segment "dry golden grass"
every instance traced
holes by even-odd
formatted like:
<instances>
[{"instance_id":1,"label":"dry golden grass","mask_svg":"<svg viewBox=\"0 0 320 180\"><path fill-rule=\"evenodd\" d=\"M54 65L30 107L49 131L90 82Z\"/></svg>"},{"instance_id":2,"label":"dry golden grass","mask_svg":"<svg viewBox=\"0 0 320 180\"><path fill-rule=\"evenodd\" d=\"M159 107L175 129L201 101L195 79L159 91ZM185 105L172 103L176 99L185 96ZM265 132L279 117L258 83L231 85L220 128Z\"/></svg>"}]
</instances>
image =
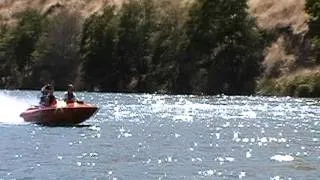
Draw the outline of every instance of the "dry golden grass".
<instances>
[{"instance_id":1,"label":"dry golden grass","mask_svg":"<svg viewBox=\"0 0 320 180\"><path fill-rule=\"evenodd\" d=\"M248 2L249 6L249 10L251 14L257 18L258 25L263 28L268 29L284 28L287 27L291 28L295 34L304 33L308 30L308 25L307 23L309 18L305 11L305 0L249 0Z\"/></svg>"},{"instance_id":2,"label":"dry golden grass","mask_svg":"<svg viewBox=\"0 0 320 180\"><path fill-rule=\"evenodd\" d=\"M315 67L306 69L300 69L292 73L290 76L313 76L315 73L318 76L320 76L320 66Z\"/></svg>"},{"instance_id":3,"label":"dry golden grass","mask_svg":"<svg viewBox=\"0 0 320 180\"><path fill-rule=\"evenodd\" d=\"M116 4L121 4L124 0L2 0L0 3L0 12L1 20L9 23L14 22L15 18L15 14L23 11L28 8L38 9L41 12L46 14L58 12L62 10L67 10L71 12L73 11L79 13L83 17L87 17L91 14L96 12L102 9L105 4L109 2Z\"/></svg>"},{"instance_id":4,"label":"dry golden grass","mask_svg":"<svg viewBox=\"0 0 320 180\"><path fill-rule=\"evenodd\" d=\"M307 31L308 27L307 25L308 17L304 10L305 0L248 0L249 8L251 14L256 17L258 22L259 26L263 28L270 29L282 27L291 27L295 33L299 33ZM119 4L128 0L2 0L0 3L0 14L3 20L10 21L14 20L14 14L22 11L27 8L35 8L39 10L44 13L58 10L64 8L71 11L75 11L85 17L89 16L89 15L102 9L103 5L108 2Z\"/></svg>"},{"instance_id":5,"label":"dry golden grass","mask_svg":"<svg viewBox=\"0 0 320 180\"><path fill-rule=\"evenodd\" d=\"M263 62L263 66L265 67L265 74L267 75L271 75L275 73L275 71L279 72L280 74L284 74L289 73L294 67L296 59L294 54L288 54L285 48L285 39L282 35L281 37L279 37L277 41L273 43L270 47L266 48L266 54L265 58Z\"/></svg>"},{"instance_id":6,"label":"dry golden grass","mask_svg":"<svg viewBox=\"0 0 320 180\"><path fill-rule=\"evenodd\" d=\"M305 11L305 6L306 0L248 0L249 7L249 11L253 16L257 18L257 23L260 28L265 29L270 29L287 28L291 29L293 34L297 36L303 37L308 30L308 23L309 17ZM265 75L282 75L290 73L295 70L297 56L296 55L297 52L288 53L286 47L297 47L300 45L295 43L290 39L289 34L281 35L271 46L266 48L266 53L265 58L263 62L263 66L265 67Z\"/></svg>"}]
</instances>

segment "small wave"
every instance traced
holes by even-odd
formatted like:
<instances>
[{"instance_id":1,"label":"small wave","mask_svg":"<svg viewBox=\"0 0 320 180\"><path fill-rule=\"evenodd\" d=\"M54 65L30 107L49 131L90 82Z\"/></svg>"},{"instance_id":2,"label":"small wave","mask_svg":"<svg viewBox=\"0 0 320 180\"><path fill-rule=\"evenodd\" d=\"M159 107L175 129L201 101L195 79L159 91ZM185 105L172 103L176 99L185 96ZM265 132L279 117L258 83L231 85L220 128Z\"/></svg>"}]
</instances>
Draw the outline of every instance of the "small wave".
<instances>
[{"instance_id":1,"label":"small wave","mask_svg":"<svg viewBox=\"0 0 320 180\"><path fill-rule=\"evenodd\" d=\"M257 116L257 114L253 111L244 111L246 112L242 112L239 114L243 117L248 118L256 118Z\"/></svg>"},{"instance_id":2,"label":"small wave","mask_svg":"<svg viewBox=\"0 0 320 180\"><path fill-rule=\"evenodd\" d=\"M269 159L281 162L287 162L295 160L294 159L294 157L289 155L275 155L273 156Z\"/></svg>"},{"instance_id":3,"label":"small wave","mask_svg":"<svg viewBox=\"0 0 320 180\"><path fill-rule=\"evenodd\" d=\"M198 173L199 175L206 176L213 176L216 172L216 170L208 169L210 170L200 171Z\"/></svg>"}]
</instances>

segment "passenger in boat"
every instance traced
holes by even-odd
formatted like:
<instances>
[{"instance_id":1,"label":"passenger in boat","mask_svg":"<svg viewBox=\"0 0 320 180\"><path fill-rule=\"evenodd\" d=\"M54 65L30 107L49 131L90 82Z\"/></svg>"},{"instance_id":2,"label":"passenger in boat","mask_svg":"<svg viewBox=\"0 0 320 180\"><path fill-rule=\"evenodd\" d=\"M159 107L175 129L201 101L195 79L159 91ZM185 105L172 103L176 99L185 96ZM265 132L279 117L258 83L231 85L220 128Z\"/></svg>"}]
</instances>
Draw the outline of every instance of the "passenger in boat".
<instances>
[{"instance_id":1,"label":"passenger in boat","mask_svg":"<svg viewBox=\"0 0 320 180\"><path fill-rule=\"evenodd\" d=\"M69 84L68 87L67 92L64 93L64 101L67 103L72 103L76 101L77 101L76 96L74 92L74 86L71 84Z\"/></svg>"},{"instance_id":2,"label":"passenger in boat","mask_svg":"<svg viewBox=\"0 0 320 180\"><path fill-rule=\"evenodd\" d=\"M51 85L51 88L49 88L47 99L47 104L48 106L55 105L57 102L56 98L53 93L54 93L54 89Z\"/></svg>"},{"instance_id":3,"label":"passenger in boat","mask_svg":"<svg viewBox=\"0 0 320 180\"><path fill-rule=\"evenodd\" d=\"M53 94L54 90L52 86L53 85L48 84L44 86L41 88L41 92L40 103L38 104L45 106L49 106L55 104L56 104L56 99L54 95Z\"/></svg>"}]
</instances>

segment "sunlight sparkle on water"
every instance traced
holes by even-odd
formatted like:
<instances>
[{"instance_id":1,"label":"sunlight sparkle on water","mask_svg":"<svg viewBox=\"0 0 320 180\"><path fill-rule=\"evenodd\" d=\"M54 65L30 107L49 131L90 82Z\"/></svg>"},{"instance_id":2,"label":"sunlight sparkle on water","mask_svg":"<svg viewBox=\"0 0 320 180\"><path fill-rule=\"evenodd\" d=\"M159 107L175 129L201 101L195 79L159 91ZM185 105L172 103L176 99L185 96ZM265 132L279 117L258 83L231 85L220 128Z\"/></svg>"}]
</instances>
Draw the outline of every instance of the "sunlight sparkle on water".
<instances>
[{"instance_id":1,"label":"sunlight sparkle on water","mask_svg":"<svg viewBox=\"0 0 320 180\"><path fill-rule=\"evenodd\" d=\"M245 177L246 176L246 172L240 172L239 179L241 179Z\"/></svg>"},{"instance_id":2,"label":"sunlight sparkle on water","mask_svg":"<svg viewBox=\"0 0 320 180\"><path fill-rule=\"evenodd\" d=\"M294 159L294 157L289 155L275 155L273 156L269 159L281 162L293 161Z\"/></svg>"}]
</instances>

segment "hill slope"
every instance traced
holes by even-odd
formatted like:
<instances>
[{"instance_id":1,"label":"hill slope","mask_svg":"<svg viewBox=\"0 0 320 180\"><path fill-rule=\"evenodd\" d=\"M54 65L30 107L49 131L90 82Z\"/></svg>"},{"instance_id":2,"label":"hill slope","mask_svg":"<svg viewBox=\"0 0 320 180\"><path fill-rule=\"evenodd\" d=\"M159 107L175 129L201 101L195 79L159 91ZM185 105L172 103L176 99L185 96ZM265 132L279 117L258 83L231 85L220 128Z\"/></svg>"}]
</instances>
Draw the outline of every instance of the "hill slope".
<instances>
[{"instance_id":1,"label":"hill slope","mask_svg":"<svg viewBox=\"0 0 320 180\"><path fill-rule=\"evenodd\" d=\"M248 5L249 3L250 12L252 15L257 17L257 21L259 26L266 29L283 28L287 27L291 27L294 33L304 33L309 29L307 24L308 20L308 16L305 12L305 0L267 0L269 1L261 0L249 0Z\"/></svg>"},{"instance_id":2,"label":"hill slope","mask_svg":"<svg viewBox=\"0 0 320 180\"><path fill-rule=\"evenodd\" d=\"M258 23L261 27L268 29L284 27L291 26L295 33L299 33L307 31L307 25L306 23L308 18L305 12L304 13L305 0L267 0L269 1L261 0L249 0L248 3L250 8L250 12L252 15L257 17ZM28 8L34 8L39 10L44 13L51 13L60 9L67 9L71 11L79 12L82 16L86 17L93 13L98 11L102 8L105 3L110 2L120 4L123 0L56 0L2 0L0 3L0 15L4 21L10 22L13 21L16 14Z\"/></svg>"},{"instance_id":3,"label":"hill slope","mask_svg":"<svg viewBox=\"0 0 320 180\"><path fill-rule=\"evenodd\" d=\"M63 9L66 9L70 11L75 11L79 13L84 17L86 17L93 13L98 11L103 8L104 4L108 2L116 3L117 4L122 2L122 0L111 0L113 1L105 0L4 0L0 2L0 15L3 21L8 22L13 22L15 19L15 15L25 10L26 9L31 8L40 10L43 14L50 13L54 13L55 11L59 11Z\"/></svg>"},{"instance_id":4,"label":"hill slope","mask_svg":"<svg viewBox=\"0 0 320 180\"><path fill-rule=\"evenodd\" d=\"M128 11L132 8L141 8L140 5L135 6L138 0L133 1L127 0L2 0L0 3L0 25L5 24L14 25L19 13L24 11L29 8L36 9L44 15L59 15L63 17L57 19L66 19L64 14L58 12L63 12L70 11L73 16L69 21L56 21L61 23L56 25L58 29L67 29L71 22L89 17L93 13L101 11L107 3L116 4L120 6L123 2L128 1L132 2L134 6L123 6L124 18L119 20L125 23L114 23L120 19L115 18L113 24L108 22L107 25L102 21L101 27L97 27L97 34L99 34L97 41L100 41L101 30L104 28L110 28L111 26L116 29L119 25L121 30L131 29L136 26L141 28L145 26L148 31L142 31L138 28L137 32L130 35L131 31L114 31L125 37L128 35L129 38L118 39L113 37L107 37L117 41L124 40L135 41L136 46L152 43L157 51L155 56L151 53L149 57L156 59L166 57L162 54L171 54L166 60L175 61L172 54L178 54L184 52L184 46L180 47L181 44L185 45L189 43L188 38L193 39L193 35L210 28L207 23L213 23L210 21L205 21L206 17L202 17L206 26L199 31L185 34L187 31L183 29L185 21L194 16L197 21L191 23L196 25L201 18L201 14L206 14L206 16L211 13L210 20L218 18L225 19L234 15L235 11L231 11L230 14L219 11L215 12L215 7L219 5L219 1L203 1L193 4L194 0L165 0L153 1L157 3L157 8L150 10L152 6L145 7L151 11L142 11L146 14L141 15L144 21L134 18L138 17L140 10L134 11ZM305 7L307 2L308 12L311 16L310 9L310 1L304 0L247 0L249 13L255 18L259 29L264 29L269 31L258 31L266 36L261 36L264 40L265 44L260 48L259 55L256 59L260 67L260 61L264 67L264 72L259 72L260 82L260 87L264 88L265 83L261 83L275 80L275 82L283 82L292 74L299 76L304 73L307 74L305 83L310 79L310 74L319 72L319 68L315 68L319 63L316 56L311 56L314 51L312 37L312 32L319 32L312 25L313 21L306 12ZM152 27L157 27L150 22L159 22L152 15L159 16L163 15L162 19L169 28L161 28L153 33L147 34L152 31ZM246 1L242 1L243 7L233 2L226 3L236 9L242 9L246 15L245 5ZM202 68L199 76L209 76L205 72L212 72L208 70L210 64L205 64ZM203 8L197 5L202 3L208 2L204 9L199 9L198 20L196 12L188 8ZM220 35L215 35L209 38L203 40L205 48L210 40L214 41L215 37L220 37ZM117 44L117 47L125 46L126 51L134 48L128 46L128 41L121 44ZM157 41L159 34L167 38L164 44ZM107 14L102 19L108 20L110 15L111 20L116 13ZM148 5L149 0L142 0L138 4ZM150 41L137 41L148 37L153 35ZM199 80L204 83L204 87L212 80ZM131 36L138 35L144 36L144 38L138 37L136 39ZM170 52L171 48L182 52ZM227 66L241 68L239 65L231 65ZM304 68L313 69L309 71L300 70ZM256 26L252 26L251 30L256 31ZM75 32L79 33L79 26L77 26ZM107 34L111 36L113 34L113 30ZM218 59L223 59L228 55L224 55ZM185 72L191 73L186 69L180 72ZM231 19L229 24L235 24ZM215 67L213 69L222 69L221 67ZM177 79L172 79L173 85ZM259 36L251 39L258 40ZM8 52L11 52L12 48L8 48ZM61 37L67 36L64 32ZM10 38L2 38L5 40L10 40ZM54 42L59 41L53 37ZM177 77L174 75L170 74L170 77ZM30 27L36 27L33 23ZM167 78L163 78L166 84ZM96 34L90 31L89 34ZM189 17L187 12L191 12ZM99 17L95 17L100 22ZM219 26L219 30L224 29ZM245 40L250 40L247 36ZM175 45L180 48L175 49ZM166 65L160 63L159 66ZM186 89L191 89L186 85ZM44 17L37 12L39 16ZM79 51L74 53L78 55ZM234 30L238 28L230 28ZM114 49L109 47L106 49ZM30 52L38 52L33 50ZM111 9L106 12L111 12ZM111 44L115 41L110 41ZM204 48L200 47L201 51ZM158 69L158 66L153 66ZM5 59L10 56L2 58ZM255 67L255 70L259 68ZM281 85L286 83L280 83Z\"/></svg>"}]
</instances>

